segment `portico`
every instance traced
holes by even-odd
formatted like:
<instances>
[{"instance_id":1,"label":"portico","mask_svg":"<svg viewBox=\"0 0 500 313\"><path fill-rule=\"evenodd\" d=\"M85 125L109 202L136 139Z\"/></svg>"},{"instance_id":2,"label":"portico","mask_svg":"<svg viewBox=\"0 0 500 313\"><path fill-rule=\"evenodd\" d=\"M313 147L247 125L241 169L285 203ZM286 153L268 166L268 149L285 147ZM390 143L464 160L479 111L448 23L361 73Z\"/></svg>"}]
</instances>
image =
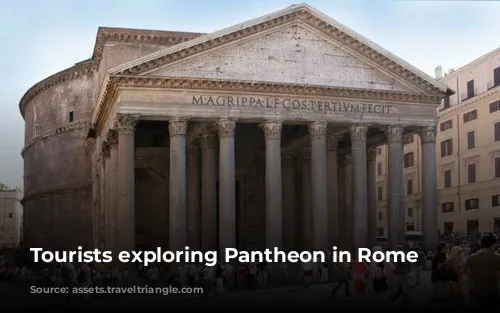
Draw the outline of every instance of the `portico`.
<instances>
[{"instance_id":1,"label":"portico","mask_svg":"<svg viewBox=\"0 0 500 313\"><path fill-rule=\"evenodd\" d=\"M327 250L334 245L347 249L371 247L376 236L376 184L374 158L376 146L387 143L389 147L389 239L392 246L404 242L403 135L418 132L422 140L423 170L423 229L426 245L438 243L437 229L435 159L436 109L447 89L401 60L391 57L381 49L306 5L301 5L184 43L113 69L106 76L92 117L96 147L93 158L106 160L98 189L106 226L105 246L115 250L127 250L154 245L165 246L171 250L183 250L188 244L192 249L211 250L235 247L246 250L278 247L285 250Z\"/></svg>"}]
</instances>

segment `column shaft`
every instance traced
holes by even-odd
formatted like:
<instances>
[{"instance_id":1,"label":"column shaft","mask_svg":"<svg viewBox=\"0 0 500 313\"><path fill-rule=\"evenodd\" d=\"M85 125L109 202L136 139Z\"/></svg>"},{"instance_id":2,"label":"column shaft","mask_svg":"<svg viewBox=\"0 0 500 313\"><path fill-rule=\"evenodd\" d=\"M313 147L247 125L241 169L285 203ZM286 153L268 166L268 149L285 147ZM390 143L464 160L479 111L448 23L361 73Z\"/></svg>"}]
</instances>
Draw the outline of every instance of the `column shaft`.
<instances>
[{"instance_id":1,"label":"column shaft","mask_svg":"<svg viewBox=\"0 0 500 313\"><path fill-rule=\"evenodd\" d=\"M376 161L377 151L375 147L373 147L368 149L367 158L367 179L368 211L368 244L372 247L376 245L377 229L377 198Z\"/></svg>"},{"instance_id":2,"label":"column shaft","mask_svg":"<svg viewBox=\"0 0 500 313\"><path fill-rule=\"evenodd\" d=\"M352 201L353 205L353 243L355 249L367 247L368 231L367 232L368 222L367 182L367 160L366 137L368 126L364 125L352 125L350 129L352 160L352 183L353 197Z\"/></svg>"},{"instance_id":3,"label":"column shaft","mask_svg":"<svg viewBox=\"0 0 500 313\"><path fill-rule=\"evenodd\" d=\"M224 257L225 249L230 248L236 248L236 225L235 172L235 150L234 135L236 124L234 120L219 120L218 126L220 142L219 170L219 245L220 257Z\"/></svg>"},{"instance_id":4,"label":"column shaft","mask_svg":"<svg viewBox=\"0 0 500 313\"><path fill-rule=\"evenodd\" d=\"M305 251L309 251L313 249L312 244L312 192L311 169L311 151L309 147L302 149L302 216L302 249Z\"/></svg>"},{"instance_id":5,"label":"column shaft","mask_svg":"<svg viewBox=\"0 0 500 313\"><path fill-rule=\"evenodd\" d=\"M404 197L403 149L403 142L402 140L403 128L399 126L391 126L386 129L386 134L388 145L388 162L389 166L388 171L388 219L389 241L389 246L392 248L404 242L405 224Z\"/></svg>"},{"instance_id":6,"label":"column shaft","mask_svg":"<svg viewBox=\"0 0 500 313\"><path fill-rule=\"evenodd\" d=\"M283 234L282 230L283 226L282 207L282 183L281 160L281 136L282 126L281 122L269 121L262 125L265 134L266 150L266 169L265 173L266 185L266 215L266 247L270 249L276 247L283 249Z\"/></svg>"},{"instance_id":7,"label":"column shaft","mask_svg":"<svg viewBox=\"0 0 500 313\"><path fill-rule=\"evenodd\" d=\"M201 169L202 180L201 203L201 225L202 233L201 242L203 251L213 251L217 250L217 172L216 137L211 133L206 133L201 136L201 145L202 149L201 156L202 160Z\"/></svg>"},{"instance_id":8,"label":"column shaft","mask_svg":"<svg viewBox=\"0 0 500 313\"><path fill-rule=\"evenodd\" d=\"M120 221L119 222L118 207L118 158L119 160L118 143L117 145L118 138L115 130L116 139L116 143L111 145L110 152L109 167L110 175L109 177L108 198L110 222L110 240L111 248L114 254L118 253L120 249L119 238L119 230L118 226Z\"/></svg>"},{"instance_id":9,"label":"column shaft","mask_svg":"<svg viewBox=\"0 0 500 313\"><path fill-rule=\"evenodd\" d=\"M296 207L295 198L295 160L291 154L284 157L283 164L283 175L282 179L283 193L283 244L285 251L293 251L297 249L295 241L295 225L296 221L295 216L295 205Z\"/></svg>"},{"instance_id":10,"label":"column shaft","mask_svg":"<svg viewBox=\"0 0 500 313\"><path fill-rule=\"evenodd\" d=\"M436 146L435 142L436 138L436 128L425 128L419 134L421 139L422 153L422 224L423 246L427 249L433 249L437 246L439 239L437 209L437 189L436 166Z\"/></svg>"},{"instance_id":11,"label":"column shaft","mask_svg":"<svg viewBox=\"0 0 500 313\"><path fill-rule=\"evenodd\" d=\"M200 242L201 239L200 234L200 171L199 145L193 145L188 147L187 181L187 237L188 246L193 250L200 250L201 247Z\"/></svg>"},{"instance_id":12,"label":"column shaft","mask_svg":"<svg viewBox=\"0 0 500 313\"><path fill-rule=\"evenodd\" d=\"M100 249L110 249L110 219L111 218L109 208L110 210L109 197L109 187L110 169L111 165L109 159L110 161L110 147L109 143L105 141L103 144L103 148L101 158L101 178L100 199L101 209L103 213L103 219L102 223L103 227L104 247L100 247Z\"/></svg>"},{"instance_id":13,"label":"column shaft","mask_svg":"<svg viewBox=\"0 0 500 313\"><path fill-rule=\"evenodd\" d=\"M351 155L345 155L345 166L344 170L345 180L345 191L346 189L345 196L345 229L346 237L345 244L347 250L352 251L353 247L353 216L352 201L353 191L352 180L353 182L352 175L352 159Z\"/></svg>"},{"instance_id":14,"label":"column shaft","mask_svg":"<svg viewBox=\"0 0 500 313\"><path fill-rule=\"evenodd\" d=\"M312 205L313 237L313 246L316 251L328 252L328 210L327 181L327 163L326 138L327 124L322 122L315 122L309 125L309 131L311 139L311 162L312 184L315 188L312 188Z\"/></svg>"},{"instance_id":15,"label":"column shaft","mask_svg":"<svg viewBox=\"0 0 500 313\"><path fill-rule=\"evenodd\" d=\"M339 137L334 135L329 135L327 138L327 147L328 151L327 155L328 181L328 245L329 249L335 245L338 245L339 241L339 197L338 174L338 158L337 154L339 139Z\"/></svg>"},{"instance_id":16,"label":"column shaft","mask_svg":"<svg viewBox=\"0 0 500 313\"><path fill-rule=\"evenodd\" d=\"M186 140L187 120L182 118L171 118L168 127L170 139L170 164L169 187L169 242L170 250L177 251L183 251L187 244L186 219L187 215L186 211L187 207L186 188Z\"/></svg>"},{"instance_id":17,"label":"column shaft","mask_svg":"<svg viewBox=\"0 0 500 313\"><path fill-rule=\"evenodd\" d=\"M130 251L135 250L135 180L134 176L135 168L134 133L135 126L138 121L138 116L126 114L117 114L117 125L119 133L118 146L119 155L118 158L119 177L118 184L119 182L118 191L119 195L118 204L118 211L119 221L118 228L120 247L121 250Z\"/></svg>"}]
</instances>

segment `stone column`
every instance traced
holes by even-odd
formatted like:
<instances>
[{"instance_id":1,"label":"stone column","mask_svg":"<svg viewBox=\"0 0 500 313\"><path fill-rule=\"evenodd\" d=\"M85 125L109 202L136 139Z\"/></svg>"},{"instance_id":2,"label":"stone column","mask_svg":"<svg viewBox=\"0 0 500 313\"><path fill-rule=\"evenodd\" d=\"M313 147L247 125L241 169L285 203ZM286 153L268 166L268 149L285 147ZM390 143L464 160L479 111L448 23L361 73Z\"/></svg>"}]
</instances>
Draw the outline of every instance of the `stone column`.
<instances>
[{"instance_id":1,"label":"stone column","mask_svg":"<svg viewBox=\"0 0 500 313\"><path fill-rule=\"evenodd\" d=\"M346 155L344 162L345 165L344 170L345 192L345 221L344 219L345 227L345 234L346 232L345 241L345 246L350 252L353 247L353 221L352 198L353 193L352 184L352 166L351 162L352 160L351 155Z\"/></svg>"},{"instance_id":2,"label":"stone column","mask_svg":"<svg viewBox=\"0 0 500 313\"><path fill-rule=\"evenodd\" d=\"M339 197L338 174L338 155L337 155L339 140L339 136L331 134L327 138L327 150L328 186L328 245L329 249L335 245L339 245Z\"/></svg>"},{"instance_id":3,"label":"stone column","mask_svg":"<svg viewBox=\"0 0 500 313\"><path fill-rule=\"evenodd\" d=\"M399 126L390 126L385 130L388 146L388 214L389 246L393 248L398 245L403 243L405 238L404 234L405 232L404 189L403 156L403 143L402 138L403 132L403 128Z\"/></svg>"},{"instance_id":4,"label":"stone column","mask_svg":"<svg viewBox=\"0 0 500 313\"><path fill-rule=\"evenodd\" d=\"M118 230L119 221L118 208L118 161L119 157L118 148L118 132L115 130L109 130L106 135L106 139L110 146L110 157L107 164L107 180L110 184L107 184L107 209L109 213L109 235L111 251L113 251L114 255L119 252L119 247L120 249L118 238L119 233Z\"/></svg>"},{"instance_id":5,"label":"stone column","mask_svg":"<svg viewBox=\"0 0 500 313\"><path fill-rule=\"evenodd\" d=\"M328 251L328 219L327 170L327 162L326 139L327 123L323 122L314 122L308 126L311 139L311 157L312 189L312 210L313 246L316 251Z\"/></svg>"},{"instance_id":6,"label":"stone column","mask_svg":"<svg viewBox=\"0 0 500 313\"><path fill-rule=\"evenodd\" d=\"M102 146L101 161L101 171L100 178L101 176L100 193L100 201L101 211L103 216L103 220L101 222L103 235L104 247L99 247L101 249L111 250L110 233L110 218L111 218L109 209L110 209L109 199L110 171L111 164L110 163L110 146L108 142L104 141Z\"/></svg>"},{"instance_id":7,"label":"stone column","mask_svg":"<svg viewBox=\"0 0 500 313\"><path fill-rule=\"evenodd\" d=\"M277 121L266 121L262 126L265 135L266 149L266 168L265 172L266 186L266 201L266 248L273 249L274 247L283 248L283 239L282 192L281 153L281 139L282 123Z\"/></svg>"},{"instance_id":8,"label":"stone column","mask_svg":"<svg viewBox=\"0 0 500 313\"><path fill-rule=\"evenodd\" d=\"M423 246L427 249L433 249L437 246L439 239L437 209L437 189L436 166L436 130L433 126L422 130L419 134L421 140L422 152L422 204L421 208L422 216L422 224Z\"/></svg>"},{"instance_id":9,"label":"stone column","mask_svg":"<svg viewBox=\"0 0 500 313\"><path fill-rule=\"evenodd\" d=\"M135 161L134 138L134 132L135 126L139 120L139 116L128 114L117 114L116 124L119 136L118 145L118 212L117 212L119 220L118 226L119 242L119 246L122 251L132 251L136 249L135 242L135 177Z\"/></svg>"},{"instance_id":10,"label":"stone column","mask_svg":"<svg viewBox=\"0 0 500 313\"><path fill-rule=\"evenodd\" d=\"M302 223L302 249L305 251L309 251L313 249L312 244L312 202L311 159L311 151L310 147L306 147L301 150L302 156Z\"/></svg>"},{"instance_id":11,"label":"stone column","mask_svg":"<svg viewBox=\"0 0 500 313\"><path fill-rule=\"evenodd\" d=\"M377 229L377 180L376 163L377 151L376 147L369 147L367 155L367 184L368 218L368 241L369 247L373 247L376 245Z\"/></svg>"},{"instance_id":12,"label":"stone column","mask_svg":"<svg viewBox=\"0 0 500 313\"><path fill-rule=\"evenodd\" d=\"M235 170L235 147L234 138L236 123L234 120L223 119L218 122L219 140L220 138L219 149L219 237L219 257L223 259L226 248L236 248L236 225Z\"/></svg>"},{"instance_id":13,"label":"stone column","mask_svg":"<svg viewBox=\"0 0 500 313\"><path fill-rule=\"evenodd\" d=\"M202 187L201 194L201 244L203 251L215 251L217 248L217 172L217 151L216 136L210 132L202 135L201 138L201 157L202 161L201 168L201 183Z\"/></svg>"},{"instance_id":14,"label":"stone column","mask_svg":"<svg viewBox=\"0 0 500 313\"><path fill-rule=\"evenodd\" d=\"M187 243L187 234L186 229L187 215L186 211L187 207L186 180L186 133L188 124L187 119L180 117L176 117L169 120L168 126L170 141L170 163L169 186L169 249L175 251L183 251Z\"/></svg>"},{"instance_id":15,"label":"stone column","mask_svg":"<svg viewBox=\"0 0 500 313\"><path fill-rule=\"evenodd\" d=\"M283 246L285 251L293 251L297 248L295 245L295 204L295 158L291 155L285 155L283 158L282 192L283 206Z\"/></svg>"},{"instance_id":16,"label":"stone column","mask_svg":"<svg viewBox=\"0 0 500 313\"><path fill-rule=\"evenodd\" d=\"M367 233L368 221L367 182L367 160L366 137L368 126L360 124L358 125L350 125L351 148L352 158L352 192L353 230L353 243L355 249L367 247L368 231Z\"/></svg>"},{"instance_id":17,"label":"stone column","mask_svg":"<svg viewBox=\"0 0 500 313\"><path fill-rule=\"evenodd\" d=\"M200 159L199 146L196 144L188 147L187 179L187 237L188 246L193 250L200 250L201 247L200 242L201 238L200 227L200 223L201 219L200 214Z\"/></svg>"}]
</instances>

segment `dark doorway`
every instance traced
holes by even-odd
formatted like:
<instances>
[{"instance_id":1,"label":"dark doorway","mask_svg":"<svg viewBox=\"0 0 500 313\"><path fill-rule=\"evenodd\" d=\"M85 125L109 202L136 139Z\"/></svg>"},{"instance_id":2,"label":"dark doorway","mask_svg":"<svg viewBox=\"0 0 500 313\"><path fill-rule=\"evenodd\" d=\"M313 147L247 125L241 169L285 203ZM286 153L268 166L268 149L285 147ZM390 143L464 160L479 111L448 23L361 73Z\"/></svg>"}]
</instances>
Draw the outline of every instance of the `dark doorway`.
<instances>
[{"instance_id":1,"label":"dark doorway","mask_svg":"<svg viewBox=\"0 0 500 313\"><path fill-rule=\"evenodd\" d=\"M472 80L467 82L467 99L472 97L475 96L474 84L474 80Z\"/></svg>"},{"instance_id":2,"label":"dark doorway","mask_svg":"<svg viewBox=\"0 0 500 313\"><path fill-rule=\"evenodd\" d=\"M236 235L236 246L235 248L239 250L240 246L240 217L241 211L240 207L241 201L240 197L241 191L241 185L239 180L235 181L235 199L236 221L236 225L235 229ZM220 236L219 225L219 182L218 180L216 185L217 211L217 217L216 221L217 225L217 235L216 239L217 251L219 250L219 240Z\"/></svg>"},{"instance_id":3,"label":"dark doorway","mask_svg":"<svg viewBox=\"0 0 500 313\"><path fill-rule=\"evenodd\" d=\"M468 220L467 223L467 234L470 235L476 235L479 231L479 221L477 220Z\"/></svg>"}]
</instances>

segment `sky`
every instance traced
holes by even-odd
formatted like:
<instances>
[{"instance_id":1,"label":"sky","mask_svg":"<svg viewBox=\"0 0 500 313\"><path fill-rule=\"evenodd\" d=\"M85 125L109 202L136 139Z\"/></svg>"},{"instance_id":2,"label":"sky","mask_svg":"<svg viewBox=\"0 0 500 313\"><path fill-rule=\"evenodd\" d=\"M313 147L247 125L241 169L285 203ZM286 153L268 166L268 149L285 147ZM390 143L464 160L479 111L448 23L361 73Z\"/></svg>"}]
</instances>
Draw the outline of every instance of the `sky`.
<instances>
[{"instance_id":1,"label":"sky","mask_svg":"<svg viewBox=\"0 0 500 313\"><path fill-rule=\"evenodd\" d=\"M177 1L161 0L98 0L73 1L69 0L18 1L4 0L0 9L0 182L12 187L23 187L23 161L20 153L24 145L24 122L19 111L19 101L28 88L43 79L78 62L91 57L97 31L99 26L185 31L208 33L300 3L300 1L248 0ZM308 4L354 30L433 77L435 66L442 65L444 70L456 69L499 47L500 43L498 18L500 14L500 2L484 1L389 1L372 0L362 1L351 0L337 1L333 0L317 1L310 0Z\"/></svg>"}]
</instances>

